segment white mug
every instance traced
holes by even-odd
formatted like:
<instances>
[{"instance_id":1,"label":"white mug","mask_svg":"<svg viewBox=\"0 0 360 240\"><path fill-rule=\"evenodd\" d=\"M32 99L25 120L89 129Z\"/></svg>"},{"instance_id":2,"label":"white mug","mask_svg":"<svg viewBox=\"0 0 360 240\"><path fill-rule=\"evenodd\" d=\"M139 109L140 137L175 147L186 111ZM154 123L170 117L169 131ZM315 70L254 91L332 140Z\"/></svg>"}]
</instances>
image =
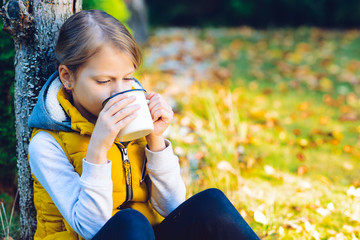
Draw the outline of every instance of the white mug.
<instances>
[{"instance_id":1,"label":"white mug","mask_svg":"<svg viewBox=\"0 0 360 240\"><path fill-rule=\"evenodd\" d=\"M128 106L135 104L140 105L140 109L137 110L137 117L127 124L124 128L120 130L119 134L117 135L117 139L121 142L126 142L141 138L151 133L154 129L153 122L145 95L146 91L143 89L133 89L120 92L114 95L108 98L104 101L103 106L105 105L108 100L120 94L126 93L129 97L134 95L137 99Z\"/></svg>"}]
</instances>

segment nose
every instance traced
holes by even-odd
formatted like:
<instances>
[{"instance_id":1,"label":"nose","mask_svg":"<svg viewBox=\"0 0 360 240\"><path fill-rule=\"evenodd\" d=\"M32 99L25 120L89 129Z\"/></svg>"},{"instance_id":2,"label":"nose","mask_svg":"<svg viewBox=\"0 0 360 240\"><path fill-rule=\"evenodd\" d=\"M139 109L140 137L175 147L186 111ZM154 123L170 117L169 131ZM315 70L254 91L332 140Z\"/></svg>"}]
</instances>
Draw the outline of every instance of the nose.
<instances>
[{"instance_id":1,"label":"nose","mask_svg":"<svg viewBox=\"0 0 360 240\"><path fill-rule=\"evenodd\" d=\"M117 93L127 90L125 85L124 84L121 80L117 80L116 82L115 80L111 89L111 96Z\"/></svg>"}]
</instances>

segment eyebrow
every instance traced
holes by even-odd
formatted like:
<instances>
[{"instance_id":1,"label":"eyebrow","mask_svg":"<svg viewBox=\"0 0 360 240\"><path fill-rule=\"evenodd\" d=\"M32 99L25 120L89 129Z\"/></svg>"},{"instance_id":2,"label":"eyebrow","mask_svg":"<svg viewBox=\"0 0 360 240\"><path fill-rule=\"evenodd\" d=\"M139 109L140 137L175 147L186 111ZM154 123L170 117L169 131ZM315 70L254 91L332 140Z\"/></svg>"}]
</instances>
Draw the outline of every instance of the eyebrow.
<instances>
[{"instance_id":1,"label":"eyebrow","mask_svg":"<svg viewBox=\"0 0 360 240\"><path fill-rule=\"evenodd\" d=\"M101 73L97 75L91 75L91 78L105 77L108 78L115 78L113 77L109 74L105 73ZM135 70L134 68L133 70L129 71L123 75L126 76L130 74L132 74L136 71ZM124 78L126 78L125 76Z\"/></svg>"},{"instance_id":2,"label":"eyebrow","mask_svg":"<svg viewBox=\"0 0 360 240\"><path fill-rule=\"evenodd\" d=\"M135 73L135 69L132 69L132 70L126 73L125 76L127 76L127 75Z\"/></svg>"}]
</instances>

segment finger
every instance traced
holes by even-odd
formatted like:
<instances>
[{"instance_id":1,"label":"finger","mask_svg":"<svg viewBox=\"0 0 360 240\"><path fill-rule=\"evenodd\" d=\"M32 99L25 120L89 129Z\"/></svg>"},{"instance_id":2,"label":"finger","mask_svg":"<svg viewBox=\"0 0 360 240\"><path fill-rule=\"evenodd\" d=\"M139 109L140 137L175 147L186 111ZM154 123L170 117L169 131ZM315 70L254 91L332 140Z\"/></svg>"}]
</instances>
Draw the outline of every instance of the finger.
<instances>
[{"instance_id":1,"label":"finger","mask_svg":"<svg viewBox=\"0 0 360 240\"><path fill-rule=\"evenodd\" d=\"M108 109L114 104L122 100L127 99L129 98L128 94L124 93L125 94L119 94L109 99L104 106L103 109L104 110L106 111Z\"/></svg>"},{"instance_id":2,"label":"finger","mask_svg":"<svg viewBox=\"0 0 360 240\"><path fill-rule=\"evenodd\" d=\"M120 110L113 115L112 118L114 122L114 124L118 123L120 121L130 115L134 113L138 110L140 109L140 105L136 104L134 105L128 106Z\"/></svg>"},{"instance_id":3,"label":"finger","mask_svg":"<svg viewBox=\"0 0 360 240\"><path fill-rule=\"evenodd\" d=\"M154 122L158 121L160 119L167 123L171 122L173 114L169 111L165 109L160 109L156 110L153 114L153 118Z\"/></svg>"},{"instance_id":4,"label":"finger","mask_svg":"<svg viewBox=\"0 0 360 240\"><path fill-rule=\"evenodd\" d=\"M109 116L107 114L101 115L98 119L98 121L103 123L106 127L106 129L112 129L118 122L135 112L140 108L140 106L136 104L137 105L132 105L124 108L120 110L113 115Z\"/></svg>"},{"instance_id":5,"label":"finger","mask_svg":"<svg viewBox=\"0 0 360 240\"><path fill-rule=\"evenodd\" d=\"M161 101L162 98L160 94L154 93L150 93L148 97L149 103L150 104L156 102Z\"/></svg>"},{"instance_id":6,"label":"finger","mask_svg":"<svg viewBox=\"0 0 360 240\"><path fill-rule=\"evenodd\" d=\"M150 110L154 109L155 108L159 107L159 105L161 105L165 106L170 109L171 108L170 105L169 106L161 96L156 96L158 97L154 97L150 100L149 105L148 104Z\"/></svg>"},{"instance_id":7,"label":"finger","mask_svg":"<svg viewBox=\"0 0 360 240\"><path fill-rule=\"evenodd\" d=\"M157 93L151 92L147 94L146 97L147 100L149 100Z\"/></svg>"},{"instance_id":8,"label":"finger","mask_svg":"<svg viewBox=\"0 0 360 240\"><path fill-rule=\"evenodd\" d=\"M108 116L112 116L122 109L128 106L136 100L136 97L134 96L129 96L128 98L120 100L121 101L116 102L110 106L107 110L104 110Z\"/></svg>"},{"instance_id":9,"label":"finger","mask_svg":"<svg viewBox=\"0 0 360 240\"><path fill-rule=\"evenodd\" d=\"M118 132L122 129L137 117L137 112L134 112L129 115L125 117L119 121L114 125L114 127L117 131Z\"/></svg>"},{"instance_id":10,"label":"finger","mask_svg":"<svg viewBox=\"0 0 360 240\"><path fill-rule=\"evenodd\" d=\"M172 109L170 105L169 105L165 102L159 102L155 104L153 104L150 106L149 107L150 112L154 112L158 110L159 109L164 109L170 112L171 110L172 112Z\"/></svg>"}]
</instances>

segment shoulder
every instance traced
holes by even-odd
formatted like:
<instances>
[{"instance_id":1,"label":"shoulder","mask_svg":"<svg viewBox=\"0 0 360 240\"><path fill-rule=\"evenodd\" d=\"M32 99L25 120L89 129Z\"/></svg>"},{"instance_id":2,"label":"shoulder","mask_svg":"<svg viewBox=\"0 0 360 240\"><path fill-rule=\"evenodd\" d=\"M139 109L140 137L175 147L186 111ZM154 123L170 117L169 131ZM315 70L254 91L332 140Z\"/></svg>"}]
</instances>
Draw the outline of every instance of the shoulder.
<instances>
[{"instance_id":1,"label":"shoulder","mask_svg":"<svg viewBox=\"0 0 360 240\"><path fill-rule=\"evenodd\" d=\"M29 152L29 157L30 161L35 161L41 159L41 157L46 156L49 158L52 156L60 156L58 157L65 155L65 154L59 143L56 140L50 133L44 131L40 131L31 139L28 150Z\"/></svg>"},{"instance_id":2,"label":"shoulder","mask_svg":"<svg viewBox=\"0 0 360 240\"><path fill-rule=\"evenodd\" d=\"M29 153L31 149L32 150L36 150L39 147L43 148L44 147L60 147L60 146L54 137L49 133L45 131L39 131L31 140L29 144Z\"/></svg>"}]
</instances>

